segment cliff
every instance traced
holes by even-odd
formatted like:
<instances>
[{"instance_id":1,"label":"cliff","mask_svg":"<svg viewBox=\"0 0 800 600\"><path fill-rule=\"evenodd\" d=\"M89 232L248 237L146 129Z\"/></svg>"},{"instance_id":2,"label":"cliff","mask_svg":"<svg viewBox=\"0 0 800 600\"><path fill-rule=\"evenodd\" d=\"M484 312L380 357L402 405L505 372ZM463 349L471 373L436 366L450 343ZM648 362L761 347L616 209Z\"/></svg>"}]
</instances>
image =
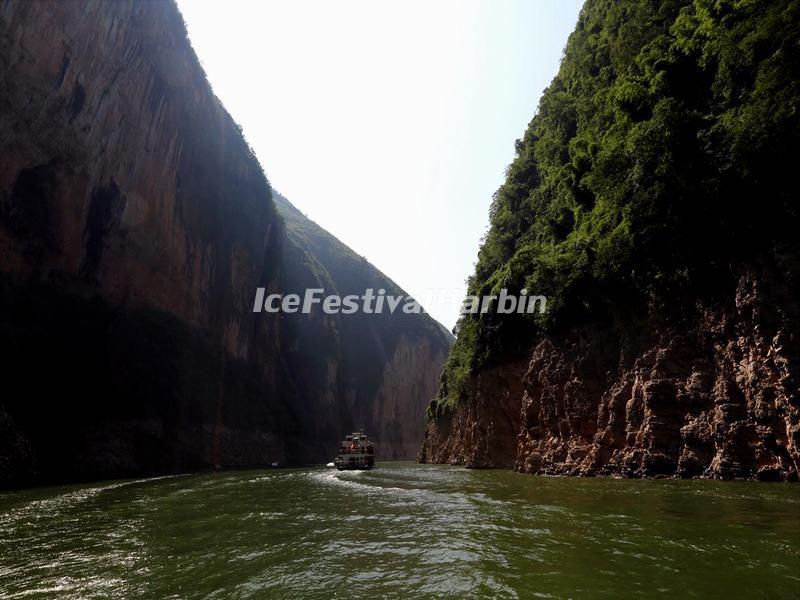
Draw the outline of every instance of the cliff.
<instances>
[{"instance_id":1,"label":"cliff","mask_svg":"<svg viewBox=\"0 0 800 600\"><path fill-rule=\"evenodd\" d=\"M797 2L751 3L689 1L616 3L590 0L584 7L556 77L544 94L492 205L490 228L468 287L471 295L497 294L500 288L547 295L547 313L530 315L467 314L458 323L458 339L450 353L436 399L429 405L427 432L419 460L482 467L511 467L527 473L643 477L751 478L797 481L800 456L800 251L795 233L798 217L793 169L785 151L800 143L799 8Z\"/></svg>"},{"instance_id":2,"label":"cliff","mask_svg":"<svg viewBox=\"0 0 800 600\"><path fill-rule=\"evenodd\" d=\"M257 286L281 293L297 284L314 252L292 237L275 208L269 183L234 121L214 96L188 40L183 22L173 2L107 2L61 3L4 1L0 7L0 308L0 342L4 348L4 390L0 398L0 485L153 474L195 469L328 460L340 437L355 425L381 430L388 453L402 457L420 427L417 391L434 386L449 341L425 314L338 333L316 315L301 329L283 315L251 312ZM337 335L349 345L374 350L369 376L363 379L360 365L350 354L324 346ZM354 287L380 276L363 260Z\"/></svg>"}]
</instances>

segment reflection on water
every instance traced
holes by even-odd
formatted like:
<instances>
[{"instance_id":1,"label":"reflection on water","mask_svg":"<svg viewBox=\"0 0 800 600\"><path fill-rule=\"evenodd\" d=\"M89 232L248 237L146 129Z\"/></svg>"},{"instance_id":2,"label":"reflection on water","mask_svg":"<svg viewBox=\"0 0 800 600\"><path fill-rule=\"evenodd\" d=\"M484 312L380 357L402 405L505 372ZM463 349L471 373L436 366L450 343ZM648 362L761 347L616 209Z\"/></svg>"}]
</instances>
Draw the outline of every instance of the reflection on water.
<instances>
[{"instance_id":1,"label":"reflection on water","mask_svg":"<svg viewBox=\"0 0 800 600\"><path fill-rule=\"evenodd\" d=\"M309 598L354 597L473 597L522 598L603 597L800 598L800 486L736 482L644 481L532 477L503 471L471 471L450 467L385 462L372 472L340 472L324 469L229 472L0 493L0 597L264 597Z\"/></svg>"}]
</instances>

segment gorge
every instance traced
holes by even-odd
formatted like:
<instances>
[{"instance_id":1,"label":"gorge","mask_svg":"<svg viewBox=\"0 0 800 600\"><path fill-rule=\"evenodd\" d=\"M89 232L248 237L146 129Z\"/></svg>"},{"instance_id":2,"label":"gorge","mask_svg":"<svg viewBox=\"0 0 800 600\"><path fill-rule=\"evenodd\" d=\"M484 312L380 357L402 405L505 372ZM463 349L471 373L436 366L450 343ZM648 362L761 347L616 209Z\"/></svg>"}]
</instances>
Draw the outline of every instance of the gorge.
<instances>
[{"instance_id":1,"label":"gorge","mask_svg":"<svg viewBox=\"0 0 800 600\"><path fill-rule=\"evenodd\" d=\"M339 0L204 1L198 0L0 0L0 598L292 598L477 598L799 598L800 580L800 218L796 149L800 143L800 0Z\"/></svg>"},{"instance_id":2,"label":"gorge","mask_svg":"<svg viewBox=\"0 0 800 600\"><path fill-rule=\"evenodd\" d=\"M150 475L202 469L325 462L345 431L368 428L384 460L417 457L423 462L509 468L537 474L797 480L800 461L800 250L792 149L800 139L798 3L788 0L767 4L678 0L617 2L588 1L565 50L559 73L543 96L490 208L490 226L468 285L469 298L531 295L527 311L502 311L497 302L464 313L453 336L429 316L400 308L392 311L253 311L253 298L300 296L314 288L345 299L376 290L381 298L408 296L396 283L307 217L272 188L240 129L215 96L191 45L181 16L173 2L4 3L0 12L0 340L11 352L4 365L6 388L0 400L0 486Z\"/></svg>"}]
</instances>

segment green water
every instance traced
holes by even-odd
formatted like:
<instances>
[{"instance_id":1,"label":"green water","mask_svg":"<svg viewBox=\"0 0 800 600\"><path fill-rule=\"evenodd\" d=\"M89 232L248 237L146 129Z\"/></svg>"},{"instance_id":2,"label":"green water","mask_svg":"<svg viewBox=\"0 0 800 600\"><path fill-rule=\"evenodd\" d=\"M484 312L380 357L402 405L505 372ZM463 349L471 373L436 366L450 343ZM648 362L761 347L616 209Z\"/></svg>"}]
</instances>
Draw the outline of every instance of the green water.
<instances>
[{"instance_id":1,"label":"green water","mask_svg":"<svg viewBox=\"0 0 800 600\"><path fill-rule=\"evenodd\" d=\"M797 485L677 481L637 481L533 477L502 471L478 471L403 463L382 463L374 472L338 472L325 469L231 472L29 490L0 495L0 598L210 597L215 598L472 598L599 597L800 598L800 489Z\"/></svg>"}]
</instances>

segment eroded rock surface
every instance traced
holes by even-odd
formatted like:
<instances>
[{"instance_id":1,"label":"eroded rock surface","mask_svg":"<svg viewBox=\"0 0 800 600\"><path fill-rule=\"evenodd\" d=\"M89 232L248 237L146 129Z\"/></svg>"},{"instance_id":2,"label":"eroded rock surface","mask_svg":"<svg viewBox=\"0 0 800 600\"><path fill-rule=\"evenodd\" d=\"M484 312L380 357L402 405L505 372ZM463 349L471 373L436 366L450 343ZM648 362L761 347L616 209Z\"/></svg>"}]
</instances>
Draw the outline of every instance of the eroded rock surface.
<instances>
[{"instance_id":1,"label":"eroded rock surface","mask_svg":"<svg viewBox=\"0 0 800 600\"><path fill-rule=\"evenodd\" d=\"M800 463L800 315L792 281L775 265L763 265L742 271L727 302L699 303L686 314L652 311L647 319L630 318L621 328L592 329L542 340L532 349L527 362L481 372L474 380L467 402L429 422L426 441L419 456L423 461L456 463L476 467L512 465L522 472L559 475L617 475L633 477L673 476L715 478L753 478L765 480L797 480Z\"/></svg>"}]
</instances>

